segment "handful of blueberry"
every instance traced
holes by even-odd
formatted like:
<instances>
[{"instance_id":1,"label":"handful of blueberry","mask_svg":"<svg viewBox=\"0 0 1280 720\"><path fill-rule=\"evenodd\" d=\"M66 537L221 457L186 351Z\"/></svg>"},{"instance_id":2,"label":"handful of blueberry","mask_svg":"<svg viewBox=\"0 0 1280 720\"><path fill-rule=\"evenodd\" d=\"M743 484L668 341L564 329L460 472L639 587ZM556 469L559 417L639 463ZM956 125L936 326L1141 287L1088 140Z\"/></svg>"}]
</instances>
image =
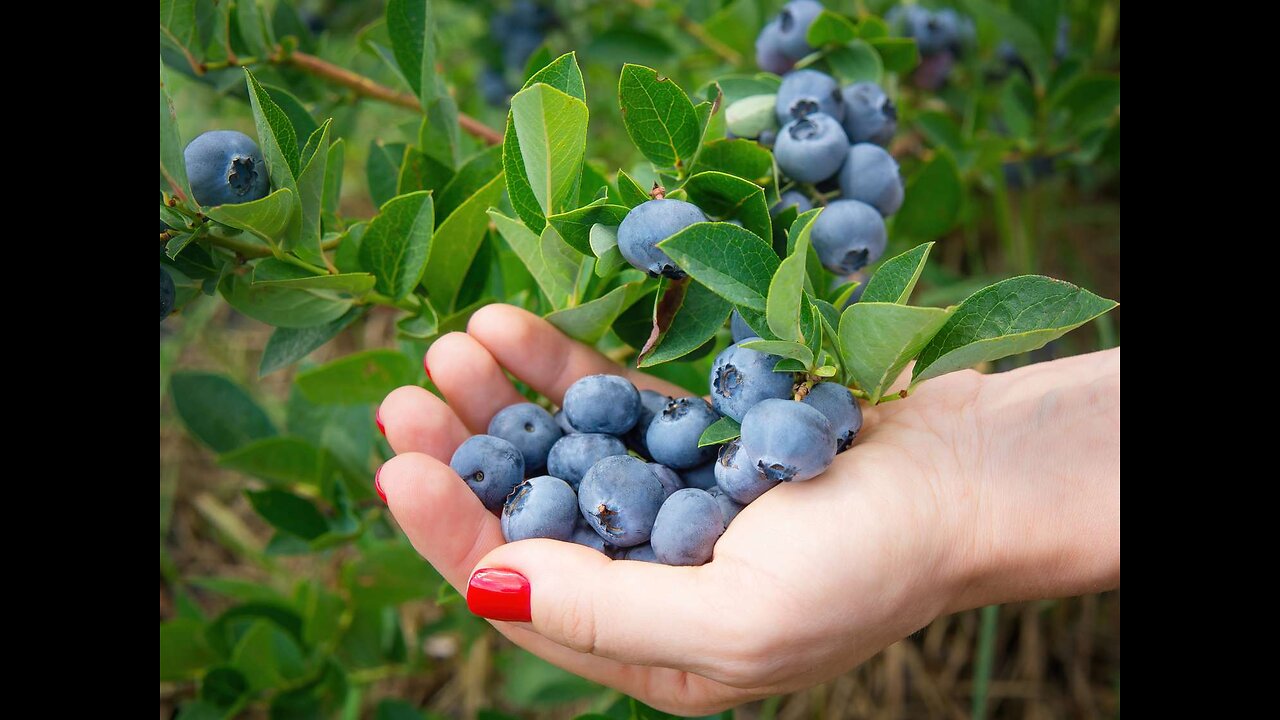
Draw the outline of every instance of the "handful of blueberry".
<instances>
[{"instance_id":1,"label":"handful of blueberry","mask_svg":"<svg viewBox=\"0 0 1280 720\"><path fill-rule=\"evenodd\" d=\"M720 353L709 378L711 402L697 397L672 398L650 390L640 391L622 376L594 375L581 378L567 390L561 410L554 414L534 403L519 403L501 410L490 422L487 434L468 438L453 455L450 465L490 511L501 513L502 532L508 541L544 537L589 546L613 558L681 565L702 565L712 558L716 541L744 506L781 483L809 480L823 473L838 453L848 448L862 426L861 411L849 389L836 383L798 384L794 373L773 371L780 358L742 346L758 337L745 337ZM741 437L720 446L698 444L704 432L724 415L741 421Z\"/></svg>"}]
</instances>

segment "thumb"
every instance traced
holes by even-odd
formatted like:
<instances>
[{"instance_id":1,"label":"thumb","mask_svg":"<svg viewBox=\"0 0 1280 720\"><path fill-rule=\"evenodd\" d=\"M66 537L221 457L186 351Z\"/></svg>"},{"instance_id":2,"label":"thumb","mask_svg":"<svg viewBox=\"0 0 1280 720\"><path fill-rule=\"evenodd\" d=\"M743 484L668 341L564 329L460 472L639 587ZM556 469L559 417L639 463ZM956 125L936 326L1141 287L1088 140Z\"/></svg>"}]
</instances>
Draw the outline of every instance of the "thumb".
<instances>
[{"instance_id":1,"label":"thumb","mask_svg":"<svg viewBox=\"0 0 1280 720\"><path fill-rule=\"evenodd\" d=\"M473 612L489 619L529 622L537 633L556 643L576 651L631 664L664 666L705 674L723 668L710 653L723 656L726 643L739 635L727 623L725 613L716 612L717 596L734 593L718 581L715 562L699 567L676 567L633 561L612 561L599 552L583 546L554 540L538 539L500 545L481 560L468 583L467 602Z\"/></svg>"}]
</instances>

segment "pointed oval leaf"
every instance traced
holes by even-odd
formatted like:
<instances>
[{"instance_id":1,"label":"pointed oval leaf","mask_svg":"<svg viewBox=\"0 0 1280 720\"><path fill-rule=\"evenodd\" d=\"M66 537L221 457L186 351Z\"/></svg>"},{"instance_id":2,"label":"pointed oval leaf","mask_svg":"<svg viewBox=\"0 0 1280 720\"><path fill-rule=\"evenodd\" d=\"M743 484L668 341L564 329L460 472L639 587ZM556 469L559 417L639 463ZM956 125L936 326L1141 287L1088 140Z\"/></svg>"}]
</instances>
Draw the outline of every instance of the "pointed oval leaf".
<instances>
[{"instance_id":1,"label":"pointed oval leaf","mask_svg":"<svg viewBox=\"0 0 1280 720\"><path fill-rule=\"evenodd\" d=\"M779 264L778 258L771 247L757 235L746 229L727 223L696 223L658 244L684 271L713 292L734 304L764 312L770 282Z\"/></svg>"},{"instance_id":2,"label":"pointed oval leaf","mask_svg":"<svg viewBox=\"0 0 1280 720\"><path fill-rule=\"evenodd\" d=\"M948 318L950 310L904 306L892 303L870 303L862 301L846 309L840 320L839 341L846 366L845 371L869 397L869 402L876 403L906 366L920 352Z\"/></svg>"},{"instance_id":3,"label":"pointed oval leaf","mask_svg":"<svg viewBox=\"0 0 1280 720\"><path fill-rule=\"evenodd\" d=\"M619 84L619 99L624 125L633 142L643 155L659 167L687 170L698 149L702 129L690 98L670 79L659 75L655 69L627 63L622 69Z\"/></svg>"},{"instance_id":4,"label":"pointed oval leaf","mask_svg":"<svg viewBox=\"0 0 1280 720\"><path fill-rule=\"evenodd\" d=\"M376 290L398 300L407 296L419 282L426 267L434 223L434 208L431 193L423 191L396 197L384 204L379 213L369 224L360 242L359 255L360 266L376 275Z\"/></svg>"},{"instance_id":5,"label":"pointed oval leaf","mask_svg":"<svg viewBox=\"0 0 1280 720\"><path fill-rule=\"evenodd\" d=\"M869 281L860 302L881 302L905 304L909 298L919 278L934 243L930 242L920 245L881 264Z\"/></svg>"}]
</instances>

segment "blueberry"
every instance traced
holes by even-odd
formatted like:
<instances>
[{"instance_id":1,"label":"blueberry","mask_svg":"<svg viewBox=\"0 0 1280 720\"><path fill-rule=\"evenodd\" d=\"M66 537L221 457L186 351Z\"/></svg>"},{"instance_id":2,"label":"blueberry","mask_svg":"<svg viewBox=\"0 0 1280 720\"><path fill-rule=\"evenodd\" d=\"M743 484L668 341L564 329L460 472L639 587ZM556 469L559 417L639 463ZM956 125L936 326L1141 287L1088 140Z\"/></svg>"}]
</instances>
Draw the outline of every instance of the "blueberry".
<instances>
[{"instance_id":1,"label":"blueberry","mask_svg":"<svg viewBox=\"0 0 1280 720\"><path fill-rule=\"evenodd\" d=\"M479 80L480 92L485 102L492 107L504 107L509 101L512 94L501 71L487 66L481 73Z\"/></svg>"},{"instance_id":2,"label":"blueberry","mask_svg":"<svg viewBox=\"0 0 1280 720\"><path fill-rule=\"evenodd\" d=\"M822 382L815 385L803 399L803 403L818 410L826 417L835 436L836 452L842 452L850 447L862 425L862 412L856 400L848 388L834 382Z\"/></svg>"},{"instance_id":3,"label":"blueberry","mask_svg":"<svg viewBox=\"0 0 1280 720\"><path fill-rule=\"evenodd\" d=\"M904 31L907 36L915 38L920 55L928 56L945 51L953 35L952 30L949 26L947 18L941 18L933 12L917 7L915 12L908 11Z\"/></svg>"},{"instance_id":4,"label":"blueberry","mask_svg":"<svg viewBox=\"0 0 1280 720\"><path fill-rule=\"evenodd\" d=\"M605 457L590 468L579 487L579 508L589 525L608 542L619 547L630 547L649 541L655 517L666 497L661 482L645 462L629 456Z\"/></svg>"},{"instance_id":5,"label":"blueberry","mask_svg":"<svg viewBox=\"0 0 1280 720\"><path fill-rule=\"evenodd\" d=\"M792 373L774 372L773 367L782 359L777 356L742 347L743 342L759 339L752 337L728 347L717 356L710 374L710 385L712 402L716 412L740 422L742 418L752 406L765 399L792 397L794 378Z\"/></svg>"},{"instance_id":6,"label":"blueberry","mask_svg":"<svg viewBox=\"0 0 1280 720\"><path fill-rule=\"evenodd\" d=\"M714 471L716 463L714 460L710 462L682 472L681 477L686 487L699 488L697 489L709 490L716 487L716 483Z\"/></svg>"},{"instance_id":7,"label":"blueberry","mask_svg":"<svg viewBox=\"0 0 1280 720\"><path fill-rule=\"evenodd\" d=\"M702 565L711 560L715 543L724 531L725 523L720 505L714 497L702 490L687 488L679 491L669 497L663 504L655 520L650 541L654 554L659 562L670 565L693 566Z\"/></svg>"},{"instance_id":8,"label":"blueberry","mask_svg":"<svg viewBox=\"0 0 1280 720\"><path fill-rule=\"evenodd\" d=\"M508 441L488 435L477 435L469 438L455 451L449 465L466 483L488 509L493 512L500 511L511 490L524 479L524 463L522 454Z\"/></svg>"},{"instance_id":9,"label":"blueberry","mask_svg":"<svg viewBox=\"0 0 1280 720\"><path fill-rule=\"evenodd\" d=\"M553 416L555 421L562 431L564 435L568 435L578 433L568 422L567 418L562 410L558 410Z\"/></svg>"},{"instance_id":10,"label":"blueberry","mask_svg":"<svg viewBox=\"0 0 1280 720\"><path fill-rule=\"evenodd\" d=\"M635 426L640 416L641 405L639 392L629 380L617 375L598 374L583 377L571 385L565 393L562 408L571 426L581 433L605 433L613 435L621 435Z\"/></svg>"},{"instance_id":11,"label":"blueberry","mask_svg":"<svg viewBox=\"0 0 1280 720\"><path fill-rule=\"evenodd\" d=\"M597 462L605 457L623 455L627 454L626 448L621 440L611 435L594 433L575 433L564 436L553 445L547 458L547 472L564 480L576 490L587 471Z\"/></svg>"},{"instance_id":12,"label":"blueberry","mask_svg":"<svg viewBox=\"0 0 1280 720\"><path fill-rule=\"evenodd\" d=\"M646 543L639 545L624 549L618 554L617 559L654 563L660 563L650 543Z\"/></svg>"},{"instance_id":13,"label":"blueberry","mask_svg":"<svg viewBox=\"0 0 1280 720\"><path fill-rule=\"evenodd\" d=\"M950 51L943 51L935 54L924 56L912 75L912 79L915 85L926 90L936 91L944 86L954 63L954 57Z\"/></svg>"},{"instance_id":14,"label":"blueberry","mask_svg":"<svg viewBox=\"0 0 1280 720\"><path fill-rule=\"evenodd\" d=\"M758 144L766 148L772 149L776 143L777 133L773 130L765 130L760 133L757 139Z\"/></svg>"},{"instance_id":15,"label":"blueberry","mask_svg":"<svg viewBox=\"0 0 1280 720\"><path fill-rule=\"evenodd\" d=\"M505 40L502 47L504 65L511 70L522 73L529 57L536 51L543 41L543 36L538 30L518 26Z\"/></svg>"},{"instance_id":16,"label":"blueberry","mask_svg":"<svg viewBox=\"0 0 1280 720\"><path fill-rule=\"evenodd\" d=\"M695 397L685 397L671 400L651 422L647 435L647 445L655 461L676 469L689 469L710 461L715 455L715 447L698 447L698 441L704 431L720 418L706 401Z\"/></svg>"},{"instance_id":17,"label":"blueberry","mask_svg":"<svg viewBox=\"0 0 1280 720\"><path fill-rule=\"evenodd\" d=\"M844 115L844 109L841 91L835 79L824 73L809 68L788 73L783 79L776 96L775 112L778 123L783 126L795 119L803 118L816 113L824 113L840 121Z\"/></svg>"},{"instance_id":18,"label":"blueberry","mask_svg":"<svg viewBox=\"0 0 1280 720\"><path fill-rule=\"evenodd\" d=\"M785 191L781 194L779 202L771 208L771 215L775 216L790 207L795 206L798 215L813 209L813 203L806 195L798 190L793 189Z\"/></svg>"},{"instance_id":19,"label":"blueberry","mask_svg":"<svg viewBox=\"0 0 1280 720\"><path fill-rule=\"evenodd\" d=\"M815 113L804 118L792 121L780 130L774 149L777 166L789 177L800 182L818 182L834 176L838 172L848 153L848 139L843 129L835 119L824 113Z\"/></svg>"},{"instance_id":20,"label":"blueberry","mask_svg":"<svg viewBox=\"0 0 1280 720\"><path fill-rule=\"evenodd\" d=\"M692 224L705 221L706 217L698 207L690 203L672 199L653 199L645 202L631 209L619 225L617 233L619 251L630 264L653 277L661 275L675 280L684 277L685 273L656 245Z\"/></svg>"},{"instance_id":21,"label":"blueberry","mask_svg":"<svg viewBox=\"0 0 1280 720\"><path fill-rule=\"evenodd\" d=\"M193 197L200 205L211 206L249 202L266 197L270 188L269 174L258 146L250 137L235 131L209 131L192 140L184 149L184 162Z\"/></svg>"},{"instance_id":22,"label":"blueberry","mask_svg":"<svg viewBox=\"0 0 1280 720\"><path fill-rule=\"evenodd\" d=\"M786 56L781 49L781 32L778 19L767 24L761 31L756 40L755 44L757 65L762 70L776 74L781 75L789 71L794 65L794 60Z\"/></svg>"},{"instance_id":23,"label":"blueberry","mask_svg":"<svg viewBox=\"0 0 1280 720\"><path fill-rule=\"evenodd\" d=\"M744 450L749 450L760 475L772 481L801 481L810 479L822 473L832 462L836 453L836 439L829 422L822 412L806 404L789 400L764 400L751 409L743 419L741 441ZM741 500L721 484L722 488L737 500Z\"/></svg>"},{"instance_id":24,"label":"blueberry","mask_svg":"<svg viewBox=\"0 0 1280 720\"><path fill-rule=\"evenodd\" d=\"M724 522L724 527L727 528L745 506L735 501L717 486L706 490L719 503Z\"/></svg>"},{"instance_id":25,"label":"blueberry","mask_svg":"<svg viewBox=\"0 0 1280 720\"><path fill-rule=\"evenodd\" d=\"M794 0L784 6L777 19L778 24L779 46L783 54L793 60L799 60L813 51L806 38L809 27L823 9L823 5L815 0Z\"/></svg>"},{"instance_id":26,"label":"blueberry","mask_svg":"<svg viewBox=\"0 0 1280 720\"><path fill-rule=\"evenodd\" d=\"M628 447L645 457L650 457L646 437L649 426L655 416L662 411L671 398L658 392L650 390L641 390L640 395L641 408L639 418L634 427L629 431L624 438Z\"/></svg>"},{"instance_id":27,"label":"blueberry","mask_svg":"<svg viewBox=\"0 0 1280 720\"><path fill-rule=\"evenodd\" d=\"M765 94L746 97L731 103L725 110L725 120L728 133L736 137L749 138L757 138L763 131L776 130L777 123L775 116L777 95Z\"/></svg>"},{"instance_id":28,"label":"blueberry","mask_svg":"<svg viewBox=\"0 0 1280 720\"><path fill-rule=\"evenodd\" d=\"M876 261L882 256L887 244L887 234L884 220L876 209L865 203L854 200L837 200L828 204L813 223L810 235L811 242L823 266L832 272L841 275L848 275Z\"/></svg>"},{"instance_id":29,"label":"blueberry","mask_svg":"<svg viewBox=\"0 0 1280 720\"><path fill-rule=\"evenodd\" d=\"M172 278L162 266L160 269L160 321L162 321L171 314L175 303L175 297L176 291L174 282Z\"/></svg>"},{"instance_id":30,"label":"blueberry","mask_svg":"<svg viewBox=\"0 0 1280 720\"><path fill-rule=\"evenodd\" d=\"M757 335L749 326L742 317L740 313L735 309L731 315L730 327L733 341L737 343Z\"/></svg>"},{"instance_id":31,"label":"blueberry","mask_svg":"<svg viewBox=\"0 0 1280 720\"><path fill-rule=\"evenodd\" d=\"M587 522L581 515L580 511L576 510L577 520L570 542L594 549L614 559L622 550L605 541Z\"/></svg>"},{"instance_id":32,"label":"blueberry","mask_svg":"<svg viewBox=\"0 0 1280 720\"><path fill-rule=\"evenodd\" d=\"M860 201L872 206L884 216L892 215L902 206L904 190L897 161L883 148L871 143L858 143L849 148L844 164L840 169L839 180L843 198Z\"/></svg>"},{"instance_id":33,"label":"blueberry","mask_svg":"<svg viewBox=\"0 0 1280 720\"><path fill-rule=\"evenodd\" d=\"M561 479L545 475L526 480L515 487L504 503L501 519L501 526L505 540L509 542L533 538L547 538L565 541L571 541L579 515L576 494L570 486Z\"/></svg>"},{"instance_id":34,"label":"blueberry","mask_svg":"<svg viewBox=\"0 0 1280 720\"><path fill-rule=\"evenodd\" d=\"M548 454L551 448L563 434L556 422L549 412L533 403L519 403L507 407L497 413L488 425L488 434L508 441L522 453L526 472L532 473L545 468Z\"/></svg>"},{"instance_id":35,"label":"blueberry","mask_svg":"<svg viewBox=\"0 0 1280 720\"><path fill-rule=\"evenodd\" d=\"M880 86L872 82L861 82L847 86L842 90L845 112L843 126L851 143L871 142L882 146L889 146L897 127L897 109Z\"/></svg>"},{"instance_id":36,"label":"blueberry","mask_svg":"<svg viewBox=\"0 0 1280 720\"><path fill-rule=\"evenodd\" d=\"M750 451L743 449L740 438L721 447L718 459L715 465L715 475L718 488L731 499L743 505L750 503L778 484L779 481L767 477L758 470L755 459Z\"/></svg>"},{"instance_id":37,"label":"blueberry","mask_svg":"<svg viewBox=\"0 0 1280 720\"><path fill-rule=\"evenodd\" d=\"M679 474L667 466L657 463L649 462L648 466L662 484L664 490L664 494L668 497L676 491L684 488L684 483Z\"/></svg>"}]
</instances>

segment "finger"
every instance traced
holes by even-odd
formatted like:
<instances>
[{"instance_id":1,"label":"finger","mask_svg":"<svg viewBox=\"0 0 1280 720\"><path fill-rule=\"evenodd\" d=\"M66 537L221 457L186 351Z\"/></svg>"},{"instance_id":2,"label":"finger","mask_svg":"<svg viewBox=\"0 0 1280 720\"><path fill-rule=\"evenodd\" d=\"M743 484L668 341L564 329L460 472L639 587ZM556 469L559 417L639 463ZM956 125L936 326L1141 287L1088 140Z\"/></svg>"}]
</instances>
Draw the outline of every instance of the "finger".
<instances>
[{"instance_id":1,"label":"finger","mask_svg":"<svg viewBox=\"0 0 1280 720\"><path fill-rule=\"evenodd\" d=\"M468 323L468 334L485 347L500 364L525 383L559 405L568 386L583 376L594 374L626 375L639 389L649 389L673 396L688 396L689 392L675 385L634 370L620 366L595 350L568 337L548 322L527 311L508 305L495 304L479 309Z\"/></svg>"},{"instance_id":2,"label":"finger","mask_svg":"<svg viewBox=\"0 0 1280 720\"><path fill-rule=\"evenodd\" d=\"M526 400L515 389L495 359L485 347L466 333L454 332L446 335L435 341L427 352L426 361L431 377L463 424L473 433L482 434L486 432L490 419L503 407ZM525 353L534 354L531 348L525 348Z\"/></svg>"},{"instance_id":3,"label":"finger","mask_svg":"<svg viewBox=\"0 0 1280 720\"><path fill-rule=\"evenodd\" d=\"M378 409L378 416L389 444L396 453L424 453L447 463L456 449L470 434L456 415L443 400L423 388L416 386L407 386L396 389L388 395Z\"/></svg>"}]
</instances>

